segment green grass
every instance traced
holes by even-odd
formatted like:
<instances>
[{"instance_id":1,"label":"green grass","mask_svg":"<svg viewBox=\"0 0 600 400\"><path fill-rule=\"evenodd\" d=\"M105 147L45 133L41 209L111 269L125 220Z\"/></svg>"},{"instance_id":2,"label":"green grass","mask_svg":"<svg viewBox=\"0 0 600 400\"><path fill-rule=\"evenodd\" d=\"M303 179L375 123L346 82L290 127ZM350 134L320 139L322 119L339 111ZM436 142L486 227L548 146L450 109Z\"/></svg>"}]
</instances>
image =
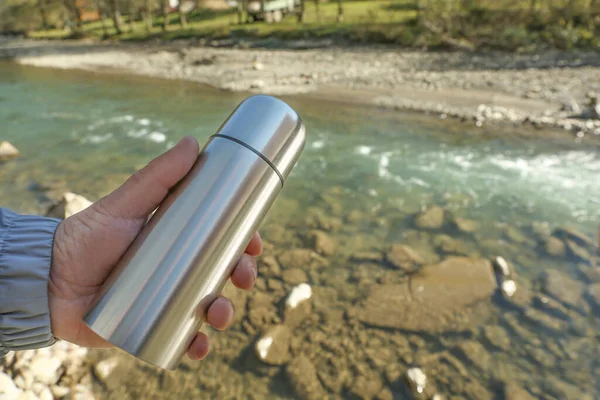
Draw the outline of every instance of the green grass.
<instances>
[{"instance_id":1,"label":"green grass","mask_svg":"<svg viewBox=\"0 0 600 400\"><path fill-rule=\"evenodd\" d=\"M169 25L166 31L162 29L162 17L154 17L152 28L148 31L144 21L134 21L132 31L126 15L123 19L122 33L117 35L111 20L106 20L107 28L106 35L100 20L84 24L83 31L78 37L126 41L167 40L194 38L216 39L225 38L277 38L281 39L330 38L363 43L384 43L410 47L434 49L461 46L476 49L494 49L514 51L528 51L543 48L600 48L600 10L580 9L573 21L566 22L560 9L570 0L555 0L552 7L547 1L538 0L535 15L530 13L528 0L474 0L469 8L465 8L463 0L444 1L429 0L423 13L426 24L417 24L416 0L344 0L344 22L337 23L338 6L335 0L321 4L319 18L313 1L305 1L305 23L298 23L295 15L288 15L279 23L268 24L264 22L237 24L238 18L236 10L197 9L187 16L188 26L184 29L180 27L178 14L169 15ZM50 30L46 31L28 31L31 38L57 39L68 39L71 34L68 30Z\"/></svg>"}]
</instances>

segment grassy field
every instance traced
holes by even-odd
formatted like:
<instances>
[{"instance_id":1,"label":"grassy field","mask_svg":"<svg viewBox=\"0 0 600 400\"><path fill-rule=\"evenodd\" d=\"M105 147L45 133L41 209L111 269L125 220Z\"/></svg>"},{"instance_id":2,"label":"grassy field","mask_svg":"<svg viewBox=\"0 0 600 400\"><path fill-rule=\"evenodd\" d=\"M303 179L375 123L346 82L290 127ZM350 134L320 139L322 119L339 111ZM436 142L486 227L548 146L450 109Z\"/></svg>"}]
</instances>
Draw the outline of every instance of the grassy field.
<instances>
[{"instance_id":1,"label":"grassy field","mask_svg":"<svg viewBox=\"0 0 600 400\"><path fill-rule=\"evenodd\" d=\"M86 23L80 36L101 39L114 39L123 41L166 40L189 38L219 39L224 38L263 38L272 37L282 39L315 38L331 38L360 43L385 43L418 48L444 48L497 49L515 51L537 50L541 47L560 48L600 48L600 10L593 10L593 0L564 0L564 6L559 5L560 0L555 0L550 8L547 1L537 0L536 9L532 10L530 0L472 0L470 8L465 8L466 1L450 1L430 0L420 3L427 5L418 17L416 0L360 0L356 1L344 1L344 22L337 23L338 6L336 1L320 3L318 15L314 1L305 1L305 22L299 24L295 15L288 15L281 22L269 24L264 22L238 24L238 17L235 9L196 9L187 16L188 25L185 29L180 26L178 13L170 14L168 30L162 30L163 17L154 17L152 28L148 31L144 21L138 20L130 24L127 15L123 17L123 32L118 36L110 19L106 21L106 33L100 21ZM29 30L28 35L33 38L64 39L73 35L67 30ZM571 20L565 17L563 7L577 3L582 7L575 9Z\"/></svg>"}]
</instances>

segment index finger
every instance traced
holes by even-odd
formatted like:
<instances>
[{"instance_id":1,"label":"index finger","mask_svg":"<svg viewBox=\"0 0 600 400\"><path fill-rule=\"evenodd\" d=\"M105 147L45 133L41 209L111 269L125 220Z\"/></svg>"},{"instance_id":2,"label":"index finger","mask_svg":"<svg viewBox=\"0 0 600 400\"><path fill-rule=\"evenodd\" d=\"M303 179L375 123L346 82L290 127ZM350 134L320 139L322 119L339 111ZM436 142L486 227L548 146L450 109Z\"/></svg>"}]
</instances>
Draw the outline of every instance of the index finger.
<instances>
[{"instance_id":1,"label":"index finger","mask_svg":"<svg viewBox=\"0 0 600 400\"><path fill-rule=\"evenodd\" d=\"M245 251L245 253L249 255L254 257L259 256L262 252L262 240L259 233L255 231L255 233L249 242Z\"/></svg>"}]
</instances>

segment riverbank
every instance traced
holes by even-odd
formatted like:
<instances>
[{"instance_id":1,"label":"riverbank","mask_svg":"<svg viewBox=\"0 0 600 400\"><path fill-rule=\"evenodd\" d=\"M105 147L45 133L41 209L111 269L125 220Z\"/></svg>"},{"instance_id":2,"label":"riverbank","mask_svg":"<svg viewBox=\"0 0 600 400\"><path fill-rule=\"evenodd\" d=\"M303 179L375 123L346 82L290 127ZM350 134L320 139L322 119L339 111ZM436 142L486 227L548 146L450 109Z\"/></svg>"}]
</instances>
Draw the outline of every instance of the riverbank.
<instances>
[{"instance_id":1,"label":"riverbank","mask_svg":"<svg viewBox=\"0 0 600 400\"><path fill-rule=\"evenodd\" d=\"M478 127L489 123L506 122L518 125L525 124L540 128L560 128L578 140L588 137L600 137L600 106L597 99L600 92L600 54L596 52L565 52L557 51L535 54L432 52L403 51L387 47L317 47L328 43L299 41L286 43L286 48L273 49L257 48L250 42L243 43L191 41L147 44L98 44L91 42L58 42L0 41L0 58L9 58L20 64L54 68L127 73L162 78L195 81L228 91L285 95L301 95L334 101L349 102L400 110L408 110L434 114L442 118L456 118Z\"/></svg>"}]
</instances>

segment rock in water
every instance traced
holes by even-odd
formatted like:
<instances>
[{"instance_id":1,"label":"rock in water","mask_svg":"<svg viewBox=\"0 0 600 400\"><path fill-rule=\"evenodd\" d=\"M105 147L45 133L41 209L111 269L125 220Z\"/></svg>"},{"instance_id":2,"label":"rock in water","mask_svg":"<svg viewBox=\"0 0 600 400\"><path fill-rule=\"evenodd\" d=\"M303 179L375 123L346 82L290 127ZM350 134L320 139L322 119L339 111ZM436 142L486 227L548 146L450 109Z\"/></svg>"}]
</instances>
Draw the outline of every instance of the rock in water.
<instances>
[{"instance_id":1,"label":"rock in water","mask_svg":"<svg viewBox=\"0 0 600 400\"><path fill-rule=\"evenodd\" d=\"M594 247L594 240L582 233L576 230L575 228L567 226L556 228L552 235L565 240L571 240L575 242L581 246L588 247Z\"/></svg>"},{"instance_id":2,"label":"rock in water","mask_svg":"<svg viewBox=\"0 0 600 400\"><path fill-rule=\"evenodd\" d=\"M105 382L106 380L111 374L117 366L119 361L117 357L112 357L101 361L94 365L93 371L95 375L101 382Z\"/></svg>"},{"instance_id":3,"label":"rock in water","mask_svg":"<svg viewBox=\"0 0 600 400\"><path fill-rule=\"evenodd\" d=\"M81 195L74 194L76 193L66 192L63 196L58 202L50 207L46 214L49 217L61 219L65 219L85 209L93 203Z\"/></svg>"},{"instance_id":4,"label":"rock in water","mask_svg":"<svg viewBox=\"0 0 600 400\"><path fill-rule=\"evenodd\" d=\"M581 310L584 288L583 284L574 280L560 271L553 269L543 272L542 277L543 289L546 294L554 298L564 304L572 308L576 308Z\"/></svg>"},{"instance_id":5,"label":"rock in water","mask_svg":"<svg viewBox=\"0 0 600 400\"><path fill-rule=\"evenodd\" d=\"M335 243L333 239L326 233L322 231L316 231L311 232L310 237L313 247L316 252L321 255L326 256L332 255L335 251Z\"/></svg>"},{"instance_id":6,"label":"rock in water","mask_svg":"<svg viewBox=\"0 0 600 400\"><path fill-rule=\"evenodd\" d=\"M267 330L256 343L255 348L255 352L260 360L267 364L274 365L282 365L288 362L290 358L290 347L291 331L287 326L281 325L277 325Z\"/></svg>"},{"instance_id":7,"label":"rock in water","mask_svg":"<svg viewBox=\"0 0 600 400\"><path fill-rule=\"evenodd\" d=\"M444 222L445 215L444 211L441 207L437 206L433 206L428 209L416 215L415 220L415 226L421 229L435 230L439 229L443 226Z\"/></svg>"},{"instance_id":8,"label":"rock in water","mask_svg":"<svg viewBox=\"0 0 600 400\"><path fill-rule=\"evenodd\" d=\"M305 355L300 355L292 360L286 367L286 374L292 387L301 400L319 400L327 398L327 394L318 377L316 369L309 359Z\"/></svg>"},{"instance_id":9,"label":"rock in water","mask_svg":"<svg viewBox=\"0 0 600 400\"><path fill-rule=\"evenodd\" d=\"M456 353L458 357L469 362L481 370L485 371L489 368L490 364L490 356L486 349L478 342L474 341L464 341L454 348L454 352Z\"/></svg>"},{"instance_id":10,"label":"rock in water","mask_svg":"<svg viewBox=\"0 0 600 400\"><path fill-rule=\"evenodd\" d=\"M285 302L284 319L285 324L291 327L297 327L304 319L310 315L312 308L310 300L312 296L312 288L307 283L301 283L292 289Z\"/></svg>"},{"instance_id":11,"label":"rock in water","mask_svg":"<svg viewBox=\"0 0 600 400\"><path fill-rule=\"evenodd\" d=\"M570 240L566 240L566 246L568 249L571 256L577 260L591 265L593 264L593 259L589 252L583 247L579 245L574 241Z\"/></svg>"},{"instance_id":12,"label":"rock in water","mask_svg":"<svg viewBox=\"0 0 600 400\"><path fill-rule=\"evenodd\" d=\"M517 287L515 281L511 280L506 280L502 282L501 286L501 290L503 295L508 298L512 297L516 292L517 291Z\"/></svg>"},{"instance_id":13,"label":"rock in water","mask_svg":"<svg viewBox=\"0 0 600 400\"><path fill-rule=\"evenodd\" d=\"M293 268L284 271L281 275L282 280L286 283L293 285L297 285L304 282L308 280L307 274L301 269L297 268Z\"/></svg>"},{"instance_id":14,"label":"rock in water","mask_svg":"<svg viewBox=\"0 0 600 400\"><path fill-rule=\"evenodd\" d=\"M1 398L12 399L17 399L22 392L22 390L17 387L10 376L3 372L0 372L0 392Z\"/></svg>"},{"instance_id":15,"label":"rock in water","mask_svg":"<svg viewBox=\"0 0 600 400\"><path fill-rule=\"evenodd\" d=\"M495 272L502 277L507 277L511 276L511 270L508 264L504 258L500 256L496 257L492 260L492 265Z\"/></svg>"},{"instance_id":16,"label":"rock in water","mask_svg":"<svg viewBox=\"0 0 600 400\"><path fill-rule=\"evenodd\" d=\"M3 142L0 142L0 161L2 161L10 159L16 157L20 155L19 151L9 142L5 141L1 141Z\"/></svg>"},{"instance_id":17,"label":"rock in water","mask_svg":"<svg viewBox=\"0 0 600 400\"><path fill-rule=\"evenodd\" d=\"M398 284L375 285L371 286L368 297L355 309L355 315L360 321L373 326L411 330L412 331L443 332L452 321L455 313L462 312L468 307L491 298L497 287L490 263L483 259L460 257L451 257L438 264L422 268L418 273L412 275L410 286L406 281Z\"/></svg>"},{"instance_id":18,"label":"rock in water","mask_svg":"<svg viewBox=\"0 0 600 400\"><path fill-rule=\"evenodd\" d=\"M536 398L531 395L524 389L514 383L505 383L503 388L504 400L533 400Z\"/></svg>"},{"instance_id":19,"label":"rock in water","mask_svg":"<svg viewBox=\"0 0 600 400\"><path fill-rule=\"evenodd\" d=\"M475 232L478 228L478 225L476 221L465 219L459 217L455 217L453 222L457 230L462 233L471 233Z\"/></svg>"},{"instance_id":20,"label":"rock in water","mask_svg":"<svg viewBox=\"0 0 600 400\"><path fill-rule=\"evenodd\" d=\"M550 236L552 237L547 238L544 247L546 252L549 256L556 257L563 257L566 253L566 247L563 241L556 237Z\"/></svg>"},{"instance_id":21,"label":"rock in water","mask_svg":"<svg viewBox=\"0 0 600 400\"><path fill-rule=\"evenodd\" d=\"M424 261L419 254L409 247L404 245L398 244L394 244L388 252L387 251L386 257L387 261L397 268L405 271L406 272L411 272L415 270L420 265L424 264Z\"/></svg>"},{"instance_id":22,"label":"rock in water","mask_svg":"<svg viewBox=\"0 0 600 400\"><path fill-rule=\"evenodd\" d=\"M407 379L412 390L418 394L420 394L424 392L426 385L427 378L425 373L419 368L410 368L407 372Z\"/></svg>"},{"instance_id":23,"label":"rock in water","mask_svg":"<svg viewBox=\"0 0 600 400\"><path fill-rule=\"evenodd\" d=\"M285 269L295 268L306 269L315 266L323 265L323 261L326 261L316 253L312 250L308 249L303 249L299 248L286 251L277 258L281 266Z\"/></svg>"},{"instance_id":24,"label":"rock in water","mask_svg":"<svg viewBox=\"0 0 600 400\"><path fill-rule=\"evenodd\" d=\"M596 283L596 284L590 286L588 290L588 294L590 301L591 305L596 308L597 313L600 315L600 283Z\"/></svg>"},{"instance_id":25,"label":"rock in water","mask_svg":"<svg viewBox=\"0 0 600 400\"><path fill-rule=\"evenodd\" d=\"M490 344L503 350L508 350L511 346L511 340L507 333L504 329L499 326L495 325L488 325L483 328L483 334L485 338Z\"/></svg>"}]
</instances>

